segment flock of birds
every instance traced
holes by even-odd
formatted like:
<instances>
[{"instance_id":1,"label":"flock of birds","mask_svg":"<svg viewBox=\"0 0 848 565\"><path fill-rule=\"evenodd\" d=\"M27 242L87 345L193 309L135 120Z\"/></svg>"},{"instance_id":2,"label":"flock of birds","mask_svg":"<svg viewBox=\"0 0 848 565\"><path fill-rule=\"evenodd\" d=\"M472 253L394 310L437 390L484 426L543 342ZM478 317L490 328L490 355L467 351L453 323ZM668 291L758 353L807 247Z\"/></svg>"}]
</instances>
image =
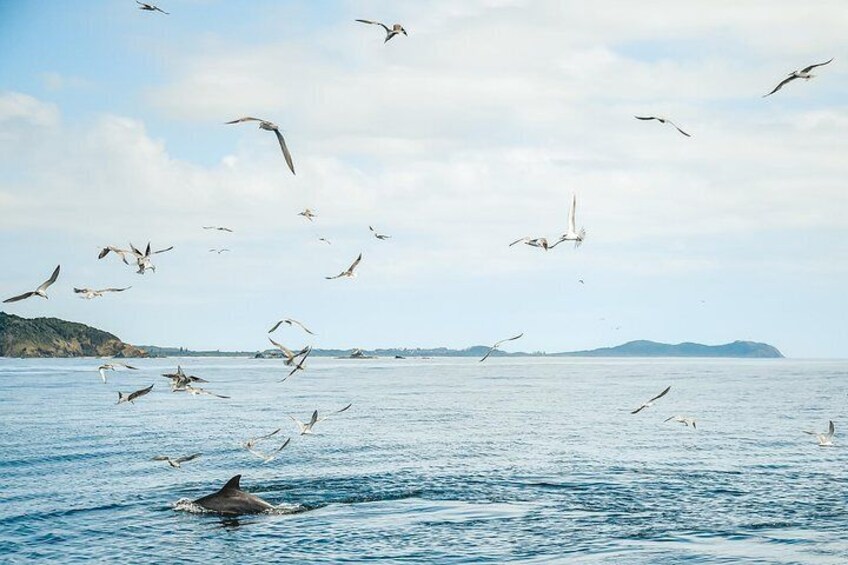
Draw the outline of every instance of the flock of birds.
<instances>
[{"instance_id":1,"label":"flock of birds","mask_svg":"<svg viewBox=\"0 0 848 565\"><path fill-rule=\"evenodd\" d=\"M131 243L128 249L110 245L101 249L97 259L102 259L111 254L117 256L126 265L135 267L138 274L143 275L148 271L155 272L154 256L171 251L174 246L153 250L149 242L143 252ZM566 231L553 241L545 237L526 236L513 241L509 247L520 243L548 251L564 242L571 241L577 249L584 241L587 232L583 228L577 229L576 215L577 197L573 194ZM199 383L208 383L204 378L186 374L179 365L176 372L163 374L170 382L171 391L225 399L230 398L199 387ZM266 119L247 116L224 122L228 125L257 122L259 129L274 133L288 170L296 175L294 160L279 126ZM272 461L291 443L291 437L286 438L278 447L266 452L258 450L258 445L276 438L283 428L278 428L270 432L246 440L242 445L248 452L265 463ZM283 382L306 368L305 363L313 348L307 345L296 352L268 336L270 343L280 351L285 365L292 368L279 382ZM351 409L352 403L321 417L316 409L306 423L291 415L300 436L313 434L315 426L330 417ZM6 299L3 303L12 303L35 297L48 298L47 290L58 280L61 266L57 266L49 278L35 289ZM824 62L813 64L791 73L777 84L765 97L775 94L788 84L799 79L808 80L814 77L811 70L830 64L832 59ZM358 18L357 22L381 27L386 33L384 44L400 35L408 36L407 32L401 24L394 24L390 27L378 21ZM101 298L108 293L118 293L126 291L132 287L95 289L86 287L72 289L83 299ZM183 464L198 459L201 453L182 456L156 455L153 460L167 463L171 468L180 469ZM150 393L155 386L151 385L128 393L118 392L117 404L132 404ZM107 382L107 372L122 370L137 371L137 367L111 360L97 368L102 380ZM832 446L835 429L834 423L830 420L827 432L804 431L816 437L820 446ZM666 117L650 115L634 117L641 121L653 121L673 127L682 135L688 138L692 135ZM361 252L346 269L325 279L353 278L362 260ZM316 335L299 321L288 318L277 321L268 331L270 335L283 325L299 328L309 335ZM638 414L651 407L670 392L670 386L634 410L631 414ZM676 414L666 419L689 427L696 428L696 419ZM504 343L522 338L522 333L494 343L480 361L484 361ZM136 0L140 10L169 14L156 5ZM369 226L369 230L376 239L386 241L392 237ZM308 208L298 214L312 223L318 214ZM202 229L230 233L235 231L225 226L202 226ZM222 254L231 250L223 247L209 249L210 253ZM319 236L318 241L331 245L330 240Z\"/></svg>"}]
</instances>

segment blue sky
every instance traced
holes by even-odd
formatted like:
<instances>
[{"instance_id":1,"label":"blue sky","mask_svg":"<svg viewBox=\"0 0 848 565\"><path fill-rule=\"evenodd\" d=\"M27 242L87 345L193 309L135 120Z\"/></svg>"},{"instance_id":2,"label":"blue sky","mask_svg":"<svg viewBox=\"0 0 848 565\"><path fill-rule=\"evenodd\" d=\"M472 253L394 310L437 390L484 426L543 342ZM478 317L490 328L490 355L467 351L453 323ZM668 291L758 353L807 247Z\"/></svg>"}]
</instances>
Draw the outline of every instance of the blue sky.
<instances>
[{"instance_id":1,"label":"blue sky","mask_svg":"<svg viewBox=\"0 0 848 565\"><path fill-rule=\"evenodd\" d=\"M718 343L742 338L769 342L795 357L844 357L848 352L845 291L848 266L848 179L847 38L848 11L838 2L821 2L814 11L789 1L735 8L710 2L655 2L646 8L623 2L592 3L501 0L398 2L230 2L176 0L159 3L171 16L139 12L133 2L6 2L0 5L0 252L0 292L10 296L38 285L58 262L64 270L48 301L32 299L3 309L24 316L54 316L99 326L132 343L211 348L262 348L267 327L280 316L301 319L317 332L316 347L467 346L525 332L516 349L558 351L610 345L632 339ZM113 258L96 261L98 246L147 243L176 249L157 258L158 272L138 276ZM524 235L555 237L564 231L571 193L578 195L578 221L589 234L579 251L563 245L550 252L506 244ZM288 175L272 135L249 125L223 126L223 122L248 113L280 123L294 156L298 177ZM786 72L835 56L813 81L792 84L771 98L761 98ZM354 23L356 17L402 22L410 34L383 45L380 29ZM134 286L129 292L92 301L78 300L71 287ZM669 128L631 118L644 113L665 113L694 135L688 140ZM345 268L360 251L365 257L355 280L323 280ZM305 344L303 336L290 329L280 339L292 346ZM388 243L370 238L368 224L394 236ZM233 235L202 231L209 223L232 226ZM307 206L319 212L312 225L296 214ZM217 256L207 249L226 246L233 253Z\"/></svg>"}]
</instances>

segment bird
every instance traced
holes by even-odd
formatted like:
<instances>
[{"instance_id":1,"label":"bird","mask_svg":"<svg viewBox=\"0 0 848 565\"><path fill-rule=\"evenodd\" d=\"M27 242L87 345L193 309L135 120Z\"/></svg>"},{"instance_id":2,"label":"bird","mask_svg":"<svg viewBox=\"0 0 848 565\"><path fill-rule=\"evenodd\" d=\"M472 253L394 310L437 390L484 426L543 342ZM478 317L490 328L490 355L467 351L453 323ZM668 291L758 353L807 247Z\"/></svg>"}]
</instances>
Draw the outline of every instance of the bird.
<instances>
[{"instance_id":1,"label":"bird","mask_svg":"<svg viewBox=\"0 0 848 565\"><path fill-rule=\"evenodd\" d=\"M298 321L293 319L284 319L277 322L267 333L273 333L277 329L284 323L290 326L297 325L307 333L311 335L316 335L302 324Z\"/></svg>"},{"instance_id":2,"label":"bird","mask_svg":"<svg viewBox=\"0 0 848 565\"><path fill-rule=\"evenodd\" d=\"M510 247L522 242L529 246L538 247L544 249L546 252L549 248L548 240L545 238L533 238L528 236L516 240L509 244Z\"/></svg>"},{"instance_id":3,"label":"bird","mask_svg":"<svg viewBox=\"0 0 848 565\"><path fill-rule=\"evenodd\" d=\"M268 454L263 453L257 450L252 447L246 447L247 450L252 454L263 460L263 465L275 459L278 455L290 442L292 438L287 438L283 444L280 447Z\"/></svg>"},{"instance_id":4,"label":"bird","mask_svg":"<svg viewBox=\"0 0 848 565\"><path fill-rule=\"evenodd\" d=\"M207 230L214 230L226 232L231 233L233 233L233 230L229 228L225 227L217 226L203 226L202 229Z\"/></svg>"},{"instance_id":5,"label":"bird","mask_svg":"<svg viewBox=\"0 0 848 565\"><path fill-rule=\"evenodd\" d=\"M585 284L584 280L581 278L582 279L578 279L578 282L581 284Z\"/></svg>"},{"instance_id":6,"label":"bird","mask_svg":"<svg viewBox=\"0 0 848 565\"><path fill-rule=\"evenodd\" d=\"M648 401L644 403L639 407L631 412L631 414L635 414L647 408L653 406L654 402L666 395L670 391L671 386L669 386L659 394Z\"/></svg>"},{"instance_id":7,"label":"bird","mask_svg":"<svg viewBox=\"0 0 848 565\"><path fill-rule=\"evenodd\" d=\"M310 435L314 433L313 430L314 425L325 420L332 415L344 412L352 407L352 403L341 409L331 413L326 416L319 418L318 413L318 409L314 411L308 423L304 423L295 417L290 415L289 417L297 424L301 435Z\"/></svg>"},{"instance_id":8,"label":"bird","mask_svg":"<svg viewBox=\"0 0 848 565\"><path fill-rule=\"evenodd\" d=\"M498 349L500 345L506 342L516 340L523 337L523 332L516 336L509 338L501 340L495 343L479 361L480 362L485 361L494 351Z\"/></svg>"},{"instance_id":9,"label":"bird","mask_svg":"<svg viewBox=\"0 0 848 565\"><path fill-rule=\"evenodd\" d=\"M308 354L310 349L308 346L296 353L293 352L289 349L283 345L270 338L269 337L269 341L282 352L286 359L285 364L290 367L298 357Z\"/></svg>"},{"instance_id":10,"label":"bird","mask_svg":"<svg viewBox=\"0 0 848 565\"><path fill-rule=\"evenodd\" d=\"M663 421L665 422L674 421L683 424L688 427L689 426L693 427L693 429L696 429L696 421L694 418L690 418L682 416L676 415L677 416L672 416Z\"/></svg>"},{"instance_id":11,"label":"bird","mask_svg":"<svg viewBox=\"0 0 848 565\"><path fill-rule=\"evenodd\" d=\"M157 11L167 15L170 14L157 6L153 4L141 2L138 0L135 1L139 5L139 9L145 11Z\"/></svg>"},{"instance_id":12,"label":"bird","mask_svg":"<svg viewBox=\"0 0 848 565\"><path fill-rule=\"evenodd\" d=\"M33 296L38 296L47 299L49 298L45 291L56 282L60 272L60 265L57 265L50 278L40 285L36 290L24 293L4 300L3 303L11 303L23 300Z\"/></svg>"},{"instance_id":13,"label":"bird","mask_svg":"<svg viewBox=\"0 0 848 565\"><path fill-rule=\"evenodd\" d=\"M104 293L113 292L122 292L131 288L131 287L117 288L108 288L97 290L92 289L88 288L74 288L74 292L81 295L80 298L89 300L98 297L102 297Z\"/></svg>"},{"instance_id":14,"label":"bird","mask_svg":"<svg viewBox=\"0 0 848 565\"><path fill-rule=\"evenodd\" d=\"M195 387L190 384L186 384L183 390L189 393L194 396L205 395L211 396L223 399L230 399L229 396L220 395L204 389L199 387Z\"/></svg>"},{"instance_id":15,"label":"bird","mask_svg":"<svg viewBox=\"0 0 848 565\"><path fill-rule=\"evenodd\" d=\"M281 431L281 428L277 428L277 429L267 434L253 438L247 440L243 445L245 448L250 449L256 445L259 442L274 436Z\"/></svg>"},{"instance_id":16,"label":"bird","mask_svg":"<svg viewBox=\"0 0 848 565\"><path fill-rule=\"evenodd\" d=\"M124 263L128 265L127 255L131 255L133 251L119 248L115 246L106 246L100 251L98 255L98 259L102 259L110 253L114 253L119 256Z\"/></svg>"},{"instance_id":17,"label":"bird","mask_svg":"<svg viewBox=\"0 0 848 565\"><path fill-rule=\"evenodd\" d=\"M361 252L358 256L348 268L348 269L335 276L330 276L324 277L329 280L336 279L344 277L351 278L355 277L356 275L354 271L360 262L362 258Z\"/></svg>"},{"instance_id":18,"label":"bird","mask_svg":"<svg viewBox=\"0 0 848 565\"><path fill-rule=\"evenodd\" d=\"M172 392L182 391L185 390L186 386L194 382L208 383L208 381L199 377L191 375L186 375L179 364L176 373L170 373L162 374L163 377L171 379L171 388Z\"/></svg>"},{"instance_id":19,"label":"bird","mask_svg":"<svg viewBox=\"0 0 848 565\"><path fill-rule=\"evenodd\" d=\"M369 226L369 230L373 233L375 238L379 240L386 240L391 238L391 236L389 235L381 234L376 231L372 226Z\"/></svg>"},{"instance_id":20,"label":"bird","mask_svg":"<svg viewBox=\"0 0 848 565\"><path fill-rule=\"evenodd\" d=\"M160 254L172 250L174 246L169 247L155 251L152 251L150 242L149 241L146 248L143 253L139 250L130 242L131 253L136 257L136 262L138 269L137 273L143 275L148 270L155 272L156 268L152 263L151 256L155 254Z\"/></svg>"},{"instance_id":21,"label":"bird","mask_svg":"<svg viewBox=\"0 0 848 565\"><path fill-rule=\"evenodd\" d=\"M314 217L318 217L317 216L310 208L306 208L305 210L297 214L304 217L310 221L311 222L312 222Z\"/></svg>"},{"instance_id":22,"label":"bird","mask_svg":"<svg viewBox=\"0 0 848 565\"><path fill-rule=\"evenodd\" d=\"M138 390L128 394L118 392L118 400L116 404L120 404L126 402L133 404L135 400L147 394L151 391L155 384L151 384L150 386L143 389Z\"/></svg>"},{"instance_id":23,"label":"bird","mask_svg":"<svg viewBox=\"0 0 848 565\"><path fill-rule=\"evenodd\" d=\"M669 119L663 117L655 116L633 116L639 120L655 120L663 124L667 123L673 126L678 132L687 137L691 137L692 136L684 131L673 122Z\"/></svg>"},{"instance_id":24,"label":"bird","mask_svg":"<svg viewBox=\"0 0 848 565\"><path fill-rule=\"evenodd\" d=\"M215 252L220 255L221 254L225 252L230 252L230 249L226 248L217 249L215 248L211 248L213 249L209 249L209 252Z\"/></svg>"},{"instance_id":25,"label":"bird","mask_svg":"<svg viewBox=\"0 0 848 565\"><path fill-rule=\"evenodd\" d=\"M289 373L289 374L280 381L281 383L285 381L296 373L296 372L305 370L304 364L306 360L311 352L311 347L307 347L300 360ZM295 362L293 358L292 363Z\"/></svg>"},{"instance_id":26,"label":"bird","mask_svg":"<svg viewBox=\"0 0 848 565\"><path fill-rule=\"evenodd\" d=\"M323 237L319 237L318 240L319 241L326 243L326 244L331 245L331 241Z\"/></svg>"},{"instance_id":27,"label":"bird","mask_svg":"<svg viewBox=\"0 0 848 565\"><path fill-rule=\"evenodd\" d=\"M201 456L201 453L196 453L174 459L171 458L171 457L160 455L151 458L152 461L165 461L173 468L177 469L181 468L181 464L195 459Z\"/></svg>"},{"instance_id":28,"label":"bird","mask_svg":"<svg viewBox=\"0 0 848 565\"><path fill-rule=\"evenodd\" d=\"M820 433L813 431L804 431L804 433L815 436L818 442L818 446L825 447L833 446L833 437L835 432L835 428L834 424L832 420L829 420L828 431L825 433Z\"/></svg>"},{"instance_id":29,"label":"bird","mask_svg":"<svg viewBox=\"0 0 848 565\"><path fill-rule=\"evenodd\" d=\"M104 364L97 368L103 382L105 383L107 382L106 371L113 371L117 370L117 367L121 367L125 368L129 370L138 370L138 368L123 363L113 362Z\"/></svg>"},{"instance_id":30,"label":"bird","mask_svg":"<svg viewBox=\"0 0 848 565\"><path fill-rule=\"evenodd\" d=\"M567 232L560 237L558 241L551 246L552 248L565 241L575 241L575 248L578 248L582 243L585 238L586 232L584 228L582 228L577 232L576 225L576 194L573 194L572 202L569 215Z\"/></svg>"},{"instance_id":31,"label":"bird","mask_svg":"<svg viewBox=\"0 0 848 565\"><path fill-rule=\"evenodd\" d=\"M834 59L833 57L827 61L810 65L800 70L793 71L784 79L769 93L763 96L763 98L770 96L780 90L785 85L797 79L801 79L808 80L815 77L810 73L814 68L826 65L832 62Z\"/></svg>"},{"instance_id":32,"label":"bird","mask_svg":"<svg viewBox=\"0 0 848 565\"><path fill-rule=\"evenodd\" d=\"M408 36L406 31L401 24L397 23L393 25L391 29L383 23L377 21L361 19L357 19L356 21L362 23L373 25L378 25L385 29L387 35L384 41L384 44L400 33L405 34L403 35Z\"/></svg>"},{"instance_id":33,"label":"bird","mask_svg":"<svg viewBox=\"0 0 848 565\"><path fill-rule=\"evenodd\" d=\"M292 174L296 174L292 158L284 138L280 131L278 126L272 122L262 119L251 117L243 117L225 123L227 125L254 121L259 122L259 128L268 131L273 131L277 138L285 160Z\"/></svg>"}]
</instances>

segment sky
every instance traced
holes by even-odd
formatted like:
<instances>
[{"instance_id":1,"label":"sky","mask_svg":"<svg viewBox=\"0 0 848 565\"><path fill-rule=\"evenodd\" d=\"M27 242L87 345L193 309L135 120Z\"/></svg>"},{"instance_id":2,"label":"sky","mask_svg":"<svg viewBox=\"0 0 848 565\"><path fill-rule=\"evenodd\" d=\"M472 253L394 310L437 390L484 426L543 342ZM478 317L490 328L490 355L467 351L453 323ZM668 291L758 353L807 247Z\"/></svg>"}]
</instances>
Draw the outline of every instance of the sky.
<instances>
[{"instance_id":1,"label":"sky","mask_svg":"<svg viewBox=\"0 0 848 565\"><path fill-rule=\"evenodd\" d=\"M843 1L656 2L539 0L287 1L162 0L159 5L171 15L143 12L130 0L84 2L0 0L0 292L5 298L34 288L60 263L63 271L48 300L34 298L2 308L22 317L52 316L94 325L132 344L254 350L267 347L267 330L278 318L298 318L318 335L314 338L287 327L274 334L290 347L464 347L525 333L506 350L567 351L619 344L632 339L717 344L739 339L768 342L792 357L847 357L848 196L848 8ZM176 249L156 257L157 272L139 275L114 257L96 260L100 247L148 243ZM577 195L577 222L588 234L579 250L565 243L550 251L509 243L525 235L554 239L565 232L572 193ZM297 176L289 174L272 133L225 122L248 114L278 123L293 155ZM769 98L762 97L792 70L833 58L811 81L796 81ZM410 35L385 43L382 29L354 22L357 17L402 23ZM75 297L72 288L131 286L129 291L89 301ZM634 116L665 114L693 136L686 139L669 126L635 120ZM360 252L364 255L356 279L324 280L345 269ZM393 239L378 242L367 229L370 224ZM308 206L318 214L312 223L296 214ZM229 226L233 234L203 230L203 225Z\"/></svg>"}]
</instances>

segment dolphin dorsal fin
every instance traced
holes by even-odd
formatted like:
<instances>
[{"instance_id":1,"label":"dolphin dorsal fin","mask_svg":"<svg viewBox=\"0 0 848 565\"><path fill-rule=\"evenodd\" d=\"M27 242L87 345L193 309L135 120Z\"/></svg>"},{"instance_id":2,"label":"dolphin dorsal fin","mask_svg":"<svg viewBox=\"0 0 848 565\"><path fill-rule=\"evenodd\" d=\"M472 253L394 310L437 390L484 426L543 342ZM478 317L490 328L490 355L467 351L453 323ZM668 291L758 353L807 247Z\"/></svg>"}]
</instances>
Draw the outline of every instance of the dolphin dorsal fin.
<instances>
[{"instance_id":1,"label":"dolphin dorsal fin","mask_svg":"<svg viewBox=\"0 0 848 565\"><path fill-rule=\"evenodd\" d=\"M237 475L233 477L222 487L221 492L232 490L240 490L240 481L241 475Z\"/></svg>"}]
</instances>

